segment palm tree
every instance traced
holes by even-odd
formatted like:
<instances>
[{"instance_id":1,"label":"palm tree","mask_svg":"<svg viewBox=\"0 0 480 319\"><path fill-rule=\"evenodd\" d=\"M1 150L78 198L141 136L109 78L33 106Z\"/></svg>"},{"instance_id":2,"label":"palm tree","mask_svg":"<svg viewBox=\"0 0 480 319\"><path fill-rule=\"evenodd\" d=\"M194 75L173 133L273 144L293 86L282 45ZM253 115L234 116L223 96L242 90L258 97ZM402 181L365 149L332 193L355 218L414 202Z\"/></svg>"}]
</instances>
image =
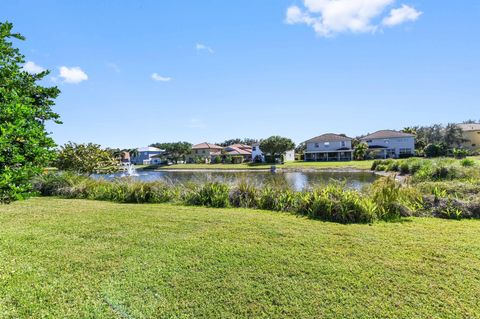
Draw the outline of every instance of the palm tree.
<instances>
[{"instance_id":1,"label":"palm tree","mask_svg":"<svg viewBox=\"0 0 480 319\"><path fill-rule=\"evenodd\" d=\"M358 144L357 145L354 150L354 158L357 160L364 160L368 151L368 144L364 142Z\"/></svg>"}]
</instances>

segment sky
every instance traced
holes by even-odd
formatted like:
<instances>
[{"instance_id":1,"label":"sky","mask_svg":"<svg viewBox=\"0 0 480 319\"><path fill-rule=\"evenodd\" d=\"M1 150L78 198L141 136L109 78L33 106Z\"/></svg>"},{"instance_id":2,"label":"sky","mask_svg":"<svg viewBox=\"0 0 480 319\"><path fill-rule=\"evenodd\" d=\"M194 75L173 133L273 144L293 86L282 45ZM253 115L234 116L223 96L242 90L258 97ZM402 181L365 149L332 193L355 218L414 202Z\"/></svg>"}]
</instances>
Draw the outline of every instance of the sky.
<instances>
[{"instance_id":1,"label":"sky","mask_svg":"<svg viewBox=\"0 0 480 319\"><path fill-rule=\"evenodd\" d=\"M15 43L26 56L25 70L32 73L48 68L52 73L43 81L44 85L59 87L62 92L56 102L55 110L61 115L63 125L47 124L57 144L92 142L105 146L125 148L145 146L155 142L188 141L192 143L217 142L236 137L263 138L273 135L289 136L297 143L324 133L342 133L353 137L383 129L401 129L406 126L456 122L480 118L480 2L476 0L445 1L427 0L273 0L227 1L223 0L145 1L49 1L1 0L0 5L0 21L12 21L15 30L26 37L27 41Z\"/></svg>"}]
</instances>

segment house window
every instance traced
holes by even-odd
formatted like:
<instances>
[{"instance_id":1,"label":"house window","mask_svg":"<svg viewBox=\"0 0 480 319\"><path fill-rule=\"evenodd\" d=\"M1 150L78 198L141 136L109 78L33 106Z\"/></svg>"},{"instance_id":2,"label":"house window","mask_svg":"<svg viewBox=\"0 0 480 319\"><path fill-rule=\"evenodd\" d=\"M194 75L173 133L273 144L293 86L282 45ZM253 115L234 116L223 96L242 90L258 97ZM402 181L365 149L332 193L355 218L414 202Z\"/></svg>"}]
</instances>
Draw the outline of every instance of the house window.
<instances>
[{"instance_id":1,"label":"house window","mask_svg":"<svg viewBox=\"0 0 480 319\"><path fill-rule=\"evenodd\" d=\"M319 147L319 143L315 143L315 148L318 148Z\"/></svg>"},{"instance_id":2,"label":"house window","mask_svg":"<svg viewBox=\"0 0 480 319\"><path fill-rule=\"evenodd\" d=\"M346 146L346 142L344 141L342 141L341 144L342 147L345 147Z\"/></svg>"},{"instance_id":3,"label":"house window","mask_svg":"<svg viewBox=\"0 0 480 319\"><path fill-rule=\"evenodd\" d=\"M204 155L206 151L204 150L202 150L202 152Z\"/></svg>"},{"instance_id":4,"label":"house window","mask_svg":"<svg viewBox=\"0 0 480 319\"><path fill-rule=\"evenodd\" d=\"M365 142L369 143L372 143L372 140L368 140Z\"/></svg>"},{"instance_id":5,"label":"house window","mask_svg":"<svg viewBox=\"0 0 480 319\"><path fill-rule=\"evenodd\" d=\"M324 145L325 147L329 147L330 145L330 143L329 142L325 142Z\"/></svg>"},{"instance_id":6,"label":"house window","mask_svg":"<svg viewBox=\"0 0 480 319\"><path fill-rule=\"evenodd\" d=\"M254 145L252 148L252 151L256 151L256 147Z\"/></svg>"},{"instance_id":7,"label":"house window","mask_svg":"<svg viewBox=\"0 0 480 319\"><path fill-rule=\"evenodd\" d=\"M384 139L384 143L387 144L389 143L389 140L388 139Z\"/></svg>"},{"instance_id":8,"label":"house window","mask_svg":"<svg viewBox=\"0 0 480 319\"><path fill-rule=\"evenodd\" d=\"M400 148L399 151L400 154L411 154L412 152L413 151L409 148Z\"/></svg>"}]
</instances>

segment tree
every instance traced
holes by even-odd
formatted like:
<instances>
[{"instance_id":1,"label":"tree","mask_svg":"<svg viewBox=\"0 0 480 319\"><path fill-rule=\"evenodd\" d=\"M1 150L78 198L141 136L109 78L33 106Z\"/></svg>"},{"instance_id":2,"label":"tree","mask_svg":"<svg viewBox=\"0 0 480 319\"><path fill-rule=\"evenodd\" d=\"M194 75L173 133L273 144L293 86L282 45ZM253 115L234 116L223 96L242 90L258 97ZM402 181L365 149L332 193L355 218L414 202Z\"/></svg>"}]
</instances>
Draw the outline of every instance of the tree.
<instances>
[{"instance_id":1,"label":"tree","mask_svg":"<svg viewBox=\"0 0 480 319\"><path fill-rule=\"evenodd\" d=\"M86 144L78 144L70 142L61 147L58 153L56 163L56 167L61 170L70 171L81 174L89 175L99 171L110 172L116 170L119 163L112 155L109 151L101 148L100 145L90 143Z\"/></svg>"},{"instance_id":2,"label":"tree","mask_svg":"<svg viewBox=\"0 0 480 319\"><path fill-rule=\"evenodd\" d=\"M463 138L463 133L462 129L456 124L450 123L445 127L444 136L444 143L449 147L459 147L467 140Z\"/></svg>"},{"instance_id":3,"label":"tree","mask_svg":"<svg viewBox=\"0 0 480 319\"><path fill-rule=\"evenodd\" d=\"M55 144L53 140L46 131L45 122L52 121L60 125L59 115L52 110L55 98L59 95L60 91L57 87L44 87L36 83L50 73L45 71L32 75L21 68L25 61L18 48L14 48L11 39L26 40L23 36L17 33L12 33L13 25L7 22L0 24L0 201L5 203L24 198L32 192L31 178L37 174L54 159L55 154L54 150Z\"/></svg>"},{"instance_id":4,"label":"tree","mask_svg":"<svg viewBox=\"0 0 480 319\"><path fill-rule=\"evenodd\" d=\"M155 143L150 145L150 146L159 148L165 150L165 156L176 163L178 163L178 160L182 159L191 152L192 144L187 142L175 142L171 143Z\"/></svg>"},{"instance_id":5,"label":"tree","mask_svg":"<svg viewBox=\"0 0 480 319\"><path fill-rule=\"evenodd\" d=\"M225 147L230 145L237 144L243 144L252 146L254 144L258 143L258 141L257 139L249 138L236 138L232 139L229 139L217 144L217 145Z\"/></svg>"},{"instance_id":6,"label":"tree","mask_svg":"<svg viewBox=\"0 0 480 319\"><path fill-rule=\"evenodd\" d=\"M361 142L355 146L354 153L354 158L357 160L364 160L367 154L369 147L367 143L363 142Z\"/></svg>"},{"instance_id":7,"label":"tree","mask_svg":"<svg viewBox=\"0 0 480 319\"><path fill-rule=\"evenodd\" d=\"M291 150L295 148L295 143L291 139L279 136L272 136L260 142L260 148L264 154L269 155L272 159L274 162L278 156L282 156L285 152Z\"/></svg>"}]
</instances>

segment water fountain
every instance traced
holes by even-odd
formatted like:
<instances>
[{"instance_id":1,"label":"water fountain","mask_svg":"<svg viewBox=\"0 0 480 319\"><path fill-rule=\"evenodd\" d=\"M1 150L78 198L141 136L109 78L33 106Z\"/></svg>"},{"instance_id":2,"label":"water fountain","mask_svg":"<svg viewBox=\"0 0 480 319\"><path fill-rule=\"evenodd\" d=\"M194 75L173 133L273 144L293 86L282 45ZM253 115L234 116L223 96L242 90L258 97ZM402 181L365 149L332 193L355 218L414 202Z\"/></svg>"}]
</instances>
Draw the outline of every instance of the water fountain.
<instances>
[{"instance_id":1,"label":"water fountain","mask_svg":"<svg viewBox=\"0 0 480 319\"><path fill-rule=\"evenodd\" d=\"M123 163L122 168L122 172L121 177L128 177L139 176L139 175L136 171L135 166L131 163Z\"/></svg>"}]
</instances>

